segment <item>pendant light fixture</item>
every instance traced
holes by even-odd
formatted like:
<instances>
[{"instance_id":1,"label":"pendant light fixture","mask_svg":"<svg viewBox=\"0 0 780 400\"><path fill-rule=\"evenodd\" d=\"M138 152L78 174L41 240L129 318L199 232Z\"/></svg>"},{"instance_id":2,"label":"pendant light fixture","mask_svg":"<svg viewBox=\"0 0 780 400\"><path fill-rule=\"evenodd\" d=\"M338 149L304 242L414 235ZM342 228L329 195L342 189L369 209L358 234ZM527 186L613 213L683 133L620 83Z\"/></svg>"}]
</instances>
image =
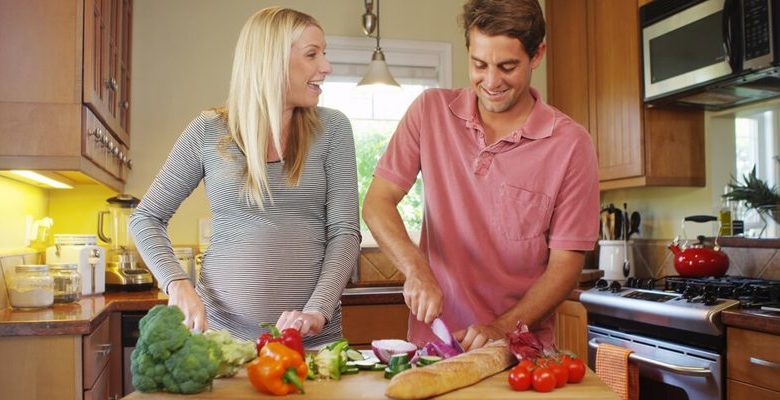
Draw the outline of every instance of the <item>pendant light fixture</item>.
<instances>
[{"instance_id":1,"label":"pendant light fixture","mask_svg":"<svg viewBox=\"0 0 780 400\"><path fill-rule=\"evenodd\" d=\"M364 0L366 12L362 16L362 22L364 34L370 37L372 33L376 30L376 47L372 56L368 71L363 78L357 85L359 86L378 85L383 85L401 87L395 79L390 72L383 53L380 46L380 40L379 17L380 11L379 0L376 0L377 5L376 14L373 14L373 6L374 0Z\"/></svg>"}]
</instances>

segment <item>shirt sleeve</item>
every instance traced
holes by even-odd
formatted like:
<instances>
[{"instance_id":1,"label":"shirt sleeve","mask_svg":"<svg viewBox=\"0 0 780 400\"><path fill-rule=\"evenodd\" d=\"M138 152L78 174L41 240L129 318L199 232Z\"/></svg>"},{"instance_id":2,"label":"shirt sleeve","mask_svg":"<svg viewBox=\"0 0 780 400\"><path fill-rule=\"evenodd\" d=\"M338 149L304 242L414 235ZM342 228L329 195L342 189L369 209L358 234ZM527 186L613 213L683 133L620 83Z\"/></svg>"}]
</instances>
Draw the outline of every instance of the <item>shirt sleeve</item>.
<instances>
[{"instance_id":1,"label":"shirt sleeve","mask_svg":"<svg viewBox=\"0 0 780 400\"><path fill-rule=\"evenodd\" d=\"M172 281L190 277L183 271L173 252L170 238L167 232L168 222L184 200L190 195L204 177L204 171L202 155L202 148L205 125L204 117L200 116L191 122L175 143L166 161L138 206L129 219L129 227L135 241L137 249L148 267L158 281L161 289L167 294L168 284Z\"/></svg>"},{"instance_id":2,"label":"shirt sleeve","mask_svg":"<svg viewBox=\"0 0 780 400\"><path fill-rule=\"evenodd\" d=\"M424 112L426 91L413 102L400 122L385 151L377 164L374 175L385 179L397 185L406 193L415 184L417 176L421 169L420 146L421 117Z\"/></svg>"},{"instance_id":3,"label":"shirt sleeve","mask_svg":"<svg viewBox=\"0 0 780 400\"><path fill-rule=\"evenodd\" d=\"M358 261L361 240L360 231L355 147L351 124L345 115L335 110L321 109L320 113L328 113L323 125L324 133L330 137L325 161L326 185L326 249L320 276L315 288L303 311L307 312L318 311L329 321L339 305L341 295Z\"/></svg>"},{"instance_id":4,"label":"shirt sleeve","mask_svg":"<svg viewBox=\"0 0 780 400\"><path fill-rule=\"evenodd\" d=\"M555 200L549 235L549 248L554 249L587 251L593 249L598 236L599 214L599 189L598 166L595 151L590 137L584 129L579 127L572 132L573 146L564 178Z\"/></svg>"}]
</instances>

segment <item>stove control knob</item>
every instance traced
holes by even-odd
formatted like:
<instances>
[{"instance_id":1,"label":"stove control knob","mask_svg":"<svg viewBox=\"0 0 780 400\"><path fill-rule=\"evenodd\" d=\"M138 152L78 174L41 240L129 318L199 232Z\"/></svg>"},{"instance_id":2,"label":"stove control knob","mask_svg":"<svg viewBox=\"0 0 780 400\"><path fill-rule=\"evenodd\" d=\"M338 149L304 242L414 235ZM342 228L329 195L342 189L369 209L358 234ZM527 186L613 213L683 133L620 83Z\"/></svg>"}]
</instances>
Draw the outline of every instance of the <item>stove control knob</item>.
<instances>
[{"instance_id":1,"label":"stove control knob","mask_svg":"<svg viewBox=\"0 0 780 400\"><path fill-rule=\"evenodd\" d=\"M691 302L692 299L699 295L699 291L694 287L690 285L686 286L682 293L682 298L687 299L688 302Z\"/></svg>"},{"instance_id":2,"label":"stove control knob","mask_svg":"<svg viewBox=\"0 0 780 400\"><path fill-rule=\"evenodd\" d=\"M628 277L630 278L627 278L625 286L631 288L639 288L640 280L639 278L632 277Z\"/></svg>"},{"instance_id":3,"label":"stove control knob","mask_svg":"<svg viewBox=\"0 0 780 400\"><path fill-rule=\"evenodd\" d=\"M617 281L613 281L609 286L609 288L610 292L615 293L619 292L622 288L620 283Z\"/></svg>"},{"instance_id":4,"label":"stove control knob","mask_svg":"<svg viewBox=\"0 0 780 400\"><path fill-rule=\"evenodd\" d=\"M609 282L604 279L600 279L596 282L595 286L598 290L603 291L604 291L608 290Z\"/></svg>"},{"instance_id":5,"label":"stove control knob","mask_svg":"<svg viewBox=\"0 0 780 400\"><path fill-rule=\"evenodd\" d=\"M708 305L708 306L715 305L717 302L717 295L713 292L706 292L703 296L703 304Z\"/></svg>"}]
</instances>

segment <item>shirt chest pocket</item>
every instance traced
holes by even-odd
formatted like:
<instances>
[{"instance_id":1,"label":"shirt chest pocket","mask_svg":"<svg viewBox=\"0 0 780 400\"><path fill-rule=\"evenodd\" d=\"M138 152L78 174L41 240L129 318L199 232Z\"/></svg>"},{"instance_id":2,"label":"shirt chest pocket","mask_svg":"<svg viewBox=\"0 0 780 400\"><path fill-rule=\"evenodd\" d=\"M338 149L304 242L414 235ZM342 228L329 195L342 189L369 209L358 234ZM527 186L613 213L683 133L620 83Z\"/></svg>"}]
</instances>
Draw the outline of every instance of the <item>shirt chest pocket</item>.
<instances>
[{"instance_id":1,"label":"shirt chest pocket","mask_svg":"<svg viewBox=\"0 0 780 400\"><path fill-rule=\"evenodd\" d=\"M545 231L548 212L550 207L551 199L546 194L527 190L519 187L503 184L499 189L495 204L494 223L507 239L514 240L525 240L539 236Z\"/></svg>"}]
</instances>

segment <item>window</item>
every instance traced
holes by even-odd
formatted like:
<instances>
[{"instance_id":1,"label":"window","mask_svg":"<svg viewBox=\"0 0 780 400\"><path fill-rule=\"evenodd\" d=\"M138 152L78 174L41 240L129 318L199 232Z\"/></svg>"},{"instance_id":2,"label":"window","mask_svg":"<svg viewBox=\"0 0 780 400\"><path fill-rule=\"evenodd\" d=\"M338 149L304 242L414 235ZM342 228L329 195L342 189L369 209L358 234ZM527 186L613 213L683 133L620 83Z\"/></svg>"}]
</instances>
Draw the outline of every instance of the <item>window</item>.
<instances>
[{"instance_id":1,"label":"window","mask_svg":"<svg viewBox=\"0 0 780 400\"><path fill-rule=\"evenodd\" d=\"M401 90L370 91L355 87L366 71L374 48L374 41L366 38L328 37L327 57L333 66L333 73L325 80L319 105L337 109L345 113L351 121L355 137L360 205L361 208L377 162L383 153L389 140L407 109L414 99L427 88L451 86L451 48L449 43L418 42L394 40L382 40L382 48L393 76L402 86ZM419 233L422 221L423 205L423 189L421 179L418 175L417 182L399 205L399 212L411 234ZM367 228L361 218L361 230L367 233Z\"/></svg>"},{"instance_id":2,"label":"window","mask_svg":"<svg viewBox=\"0 0 780 400\"><path fill-rule=\"evenodd\" d=\"M775 132L779 127L780 109L775 108L741 113L735 119L736 177L742 182L744 176L748 175L755 166L757 177L766 182L769 187L777 187L780 161L775 158L778 154L778 141ZM757 212L747 212L741 207L735 211L744 218L746 237L778 237L780 230L775 223L765 216L765 222Z\"/></svg>"}]
</instances>

